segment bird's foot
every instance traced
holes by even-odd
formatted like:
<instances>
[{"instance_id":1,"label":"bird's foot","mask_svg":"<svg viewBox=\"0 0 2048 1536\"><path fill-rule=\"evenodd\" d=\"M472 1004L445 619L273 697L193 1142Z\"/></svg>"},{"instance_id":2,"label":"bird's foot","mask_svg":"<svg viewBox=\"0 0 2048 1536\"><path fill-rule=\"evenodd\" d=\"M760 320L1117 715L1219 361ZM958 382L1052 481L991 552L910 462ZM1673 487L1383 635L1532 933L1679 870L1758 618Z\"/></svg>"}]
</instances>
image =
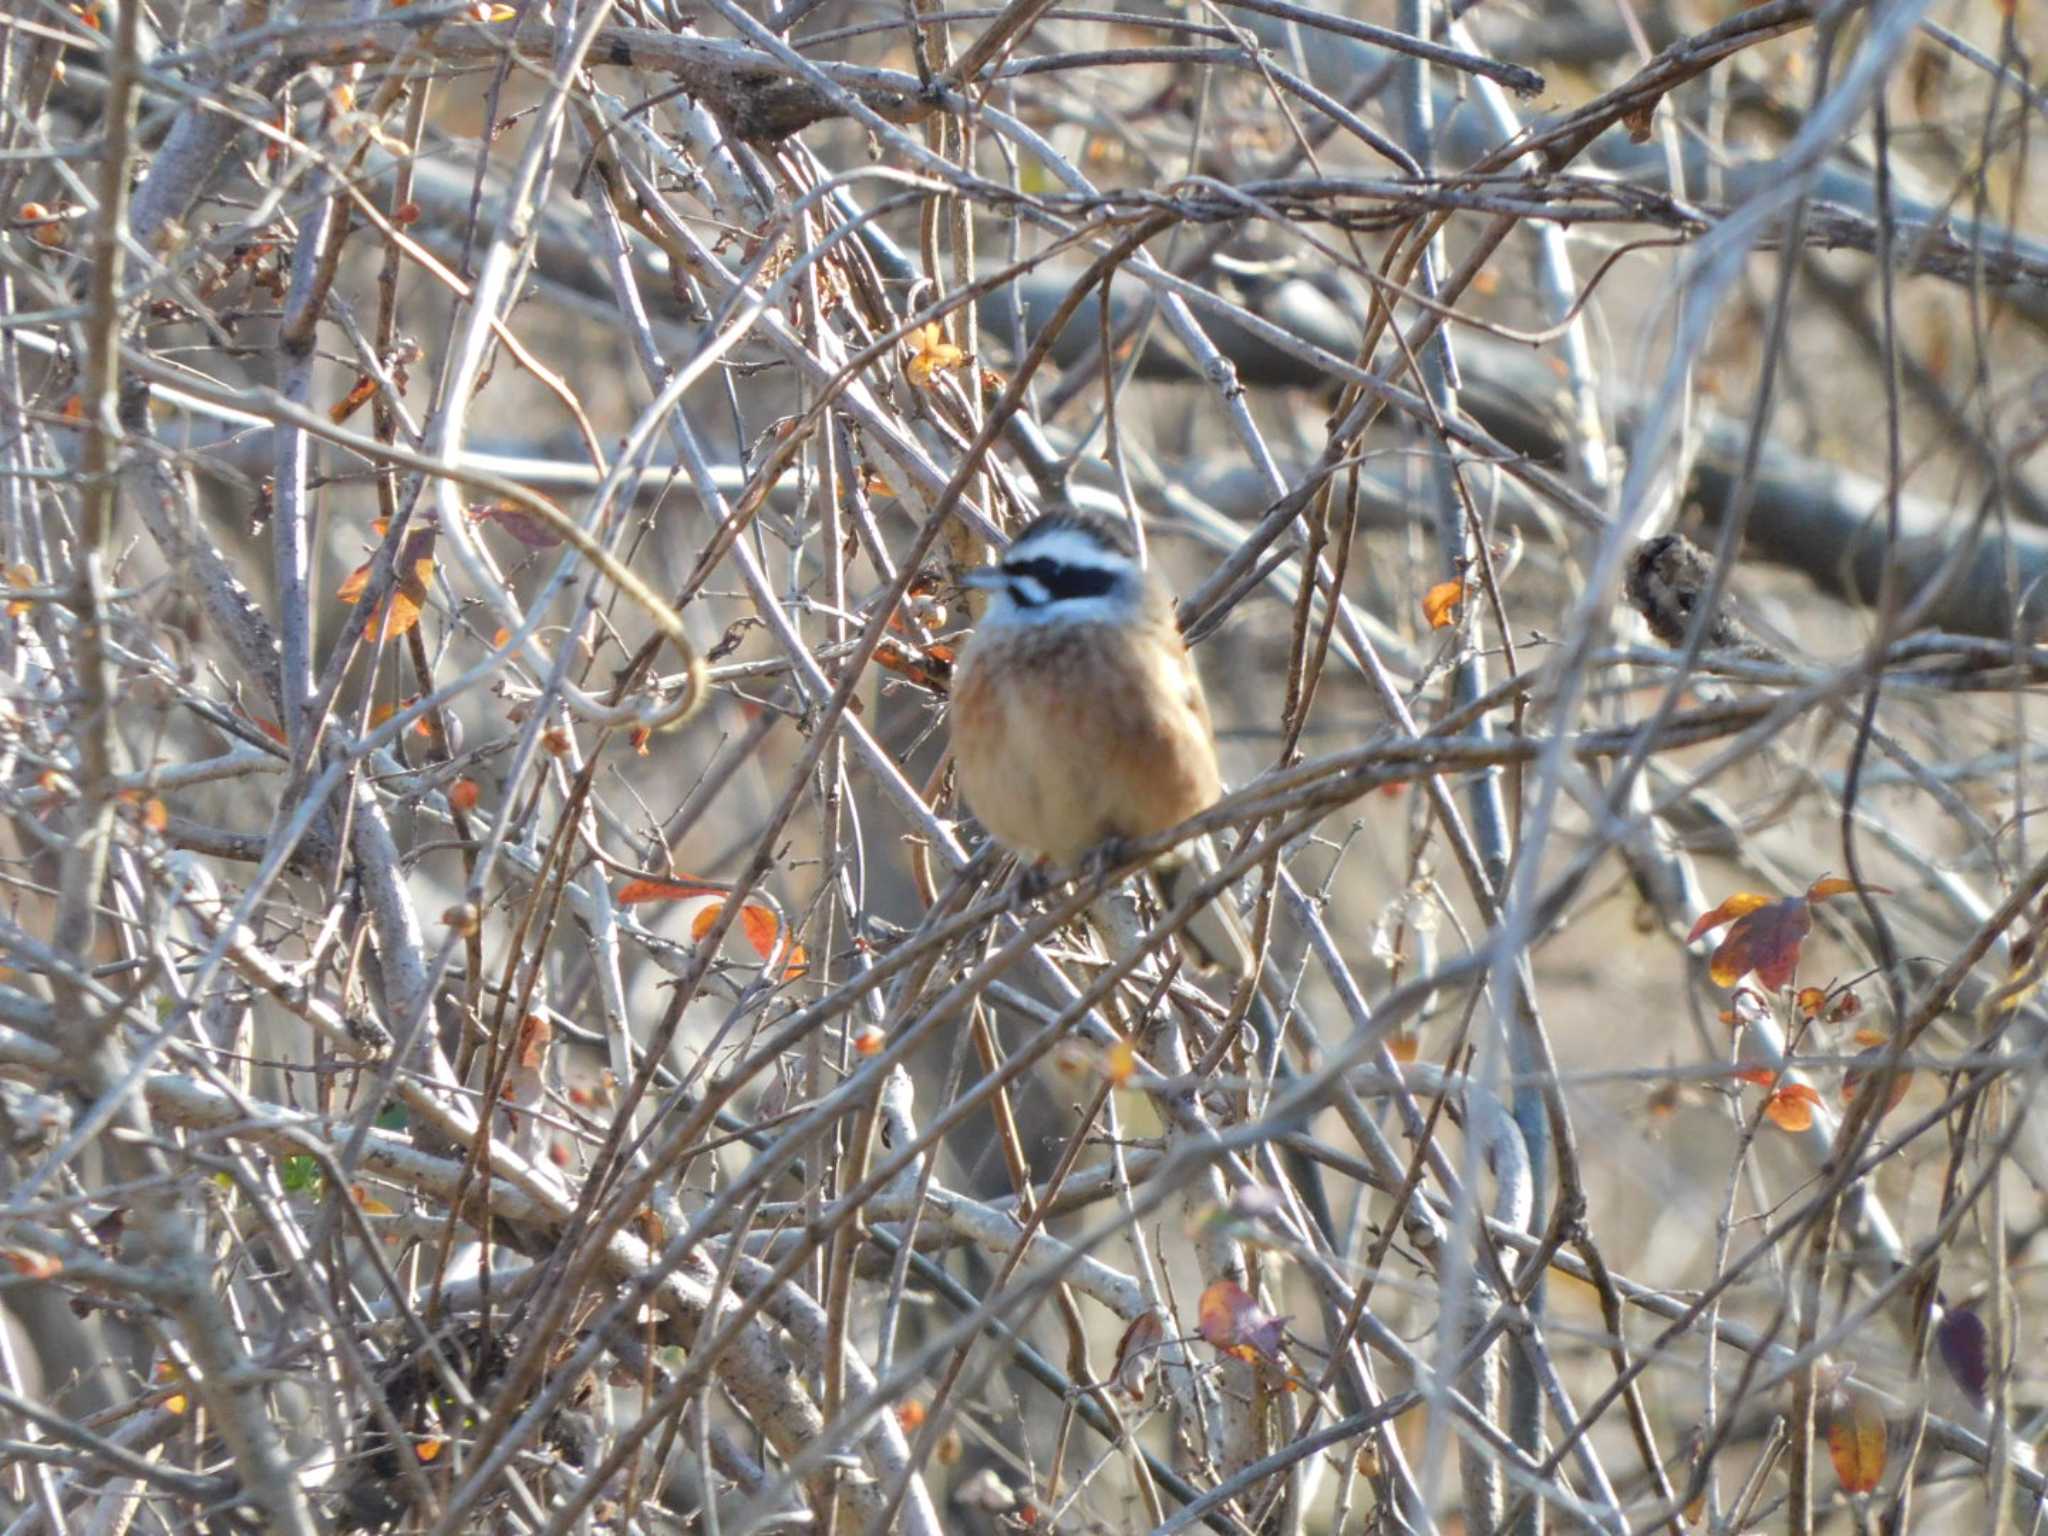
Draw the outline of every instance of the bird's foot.
<instances>
[{"instance_id":1,"label":"bird's foot","mask_svg":"<svg viewBox=\"0 0 2048 1536\"><path fill-rule=\"evenodd\" d=\"M1052 874L1044 859L1030 864L1020 864L1013 884L1012 895L1014 904L1019 907L1031 905L1043 899L1055 887Z\"/></svg>"},{"instance_id":2,"label":"bird's foot","mask_svg":"<svg viewBox=\"0 0 2048 1536\"><path fill-rule=\"evenodd\" d=\"M1092 883L1102 880L1111 871L1129 861L1132 845L1129 839L1112 836L1098 844L1083 856L1078 873L1083 881Z\"/></svg>"}]
</instances>

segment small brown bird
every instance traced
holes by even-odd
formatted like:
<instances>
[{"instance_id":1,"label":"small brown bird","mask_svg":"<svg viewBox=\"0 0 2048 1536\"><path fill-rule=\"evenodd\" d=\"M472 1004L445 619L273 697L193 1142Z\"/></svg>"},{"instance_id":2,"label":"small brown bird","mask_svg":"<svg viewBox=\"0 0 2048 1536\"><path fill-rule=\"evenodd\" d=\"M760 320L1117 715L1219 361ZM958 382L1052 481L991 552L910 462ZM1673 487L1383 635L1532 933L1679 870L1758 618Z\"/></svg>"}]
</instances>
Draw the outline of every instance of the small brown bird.
<instances>
[{"instance_id":1,"label":"small brown bird","mask_svg":"<svg viewBox=\"0 0 2048 1536\"><path fill-rule=\"evenodd\" d=\"M1070 868L1103 845L1157 834L1211 806L1221 793L1213 730L1201 683L1175 621L1171 595L1110 524L1077 511L1043 515L1017 534L998 564L967 574L965 582L990 593L989 604L959 660L951 695L950 740L960 786L970 807L998 842L1018 853ZM1212 904L1223 921L1190 936L1210 962L1244 973L1251 954L1225 900ZM1185 860L1178 854L1160 870L1169 877Z\"/></svg>"}]
</instances>

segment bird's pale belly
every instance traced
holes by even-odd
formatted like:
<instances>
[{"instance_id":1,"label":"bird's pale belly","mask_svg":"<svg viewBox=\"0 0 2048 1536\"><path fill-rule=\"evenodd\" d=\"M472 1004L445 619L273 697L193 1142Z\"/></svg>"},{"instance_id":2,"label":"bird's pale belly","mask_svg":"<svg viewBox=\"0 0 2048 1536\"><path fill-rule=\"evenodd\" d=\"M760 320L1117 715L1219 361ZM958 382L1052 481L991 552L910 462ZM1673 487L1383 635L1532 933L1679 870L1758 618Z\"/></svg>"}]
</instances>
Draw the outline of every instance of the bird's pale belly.
<instances>
[{"instance_id":1,"label":"bird's pale belly","mask_svg":"<svg viewBox=\"0 0 2048 1536\"><path fill-rule=\"evenodd\" d=\"M1168 645L1123 647L1117 664L1104 664L1104 647L1061 645L1037 654L1007 654L998 650L971 656L955 681L952 738L958 783L970 807L996 840L1013 849L1069 866L1106 839L1144 837L1169 828L1214 803L1220 790L1205 704L1176 634Z\"/></svg>"}]
</instances>

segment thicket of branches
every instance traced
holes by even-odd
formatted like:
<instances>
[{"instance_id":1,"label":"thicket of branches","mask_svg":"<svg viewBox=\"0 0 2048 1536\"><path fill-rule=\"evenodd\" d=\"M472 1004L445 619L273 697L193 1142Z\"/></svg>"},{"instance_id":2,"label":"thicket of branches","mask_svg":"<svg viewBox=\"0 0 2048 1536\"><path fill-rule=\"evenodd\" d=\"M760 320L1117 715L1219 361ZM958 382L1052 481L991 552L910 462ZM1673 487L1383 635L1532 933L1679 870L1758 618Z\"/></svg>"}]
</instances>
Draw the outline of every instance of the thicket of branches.
<instances>
[{"instance_id":1,"label":"thicket of branches","mask_svg":"<svg viewBox=\"0 0 2048 1536\"><path fill-rule=\"evenodd\" d=\"M868 0L16 1L0 25L0 530L5 554L0 1071L0 1530L716 1532L2035 1529L2042 1517L2040 1008L2040 711L2048 249L2031 236L2036 92L2024 8L1893 0L1589 6ZM944 757L947 678L972 612L956 582L1037 510L1072 502L1128 520L1178 591L1235 788L1193 824L1027 898L952 791ZM1236 903L1265 949L1256 987L1196 975L1176 933L1206 898ZM1215 835L1221 869L1166 910L1127 877L1187 831Z\"/></svg>"}]
</instances>

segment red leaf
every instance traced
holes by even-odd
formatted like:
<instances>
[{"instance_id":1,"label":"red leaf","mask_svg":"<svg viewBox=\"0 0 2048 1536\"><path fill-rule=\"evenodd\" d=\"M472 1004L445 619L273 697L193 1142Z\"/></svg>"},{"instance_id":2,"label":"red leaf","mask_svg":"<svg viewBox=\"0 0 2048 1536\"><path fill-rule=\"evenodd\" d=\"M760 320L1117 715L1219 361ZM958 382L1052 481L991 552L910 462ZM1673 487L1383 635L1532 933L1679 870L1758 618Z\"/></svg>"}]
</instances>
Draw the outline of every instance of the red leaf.
<instances>
[{"instance_id":1,"label":"red leaf","mask_svg":"<svg viewBox=\"0 0 2048 1536\"><path fill-rule=\"evenodd\" d=\"M1737 918L1711 957L1709 967L1711 978L1720 985L1732 986L1744 976L1754 973L1760 982L1773 991L1788 985L1797 969L1802 943L1812 927L1811 907L1802 896L1772 902Z\"/></svg>"}]
</instances>

